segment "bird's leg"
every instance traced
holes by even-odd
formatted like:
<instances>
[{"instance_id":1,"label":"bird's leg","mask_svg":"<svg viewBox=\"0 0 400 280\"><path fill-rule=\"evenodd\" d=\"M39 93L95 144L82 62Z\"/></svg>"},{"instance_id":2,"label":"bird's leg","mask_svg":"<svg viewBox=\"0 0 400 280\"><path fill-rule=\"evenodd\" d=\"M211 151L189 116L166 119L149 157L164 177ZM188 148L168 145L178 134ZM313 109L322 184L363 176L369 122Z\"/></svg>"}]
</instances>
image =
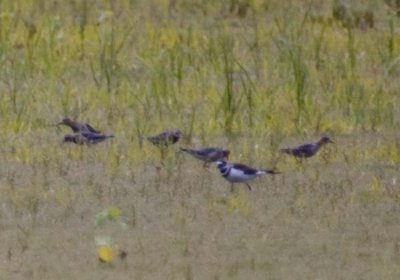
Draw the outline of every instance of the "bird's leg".
<instances>
[{"instance_id":1,"label":"bird's leg","mask_svg":"<svg viewBox=\"0 0 400 280\"><path fill-rule=\"evenodd\" d=\"M232 194L234 191L234 185L232 182L231 185L230 190Z\"/></svg>"},{"instance_id":2,"label":"bird's leg","mask_svg":"<svg viewBox=\"0 0 400 280\"><path fill-rule=\"evenodd\" d=\"M164 166L164 164L166 153L166 149L163 148L165 147L161 147L160 149L161 165Z\"/></svg>"},{"instance_id":3,"label":"bird's leg","mask_svg":"<svg viewBox=\"0 0 400 280\"><path fill-rule=\"evenodd\" d=\"M274 166L276 166L279 162L283 156L283 153L280 153L278 157L278 159L277 157L274 161Z\"/></svg>"},{"instance_id":4,"label":"bird's leg","mask_svg":"<svg viewBox=\"0 0 400 280\"><path fill-rule=\"evenodd\" d=\"M250 191L252 190L250 185L247 183L246 184L247 186Z\"/></svg>"}]
</instances>

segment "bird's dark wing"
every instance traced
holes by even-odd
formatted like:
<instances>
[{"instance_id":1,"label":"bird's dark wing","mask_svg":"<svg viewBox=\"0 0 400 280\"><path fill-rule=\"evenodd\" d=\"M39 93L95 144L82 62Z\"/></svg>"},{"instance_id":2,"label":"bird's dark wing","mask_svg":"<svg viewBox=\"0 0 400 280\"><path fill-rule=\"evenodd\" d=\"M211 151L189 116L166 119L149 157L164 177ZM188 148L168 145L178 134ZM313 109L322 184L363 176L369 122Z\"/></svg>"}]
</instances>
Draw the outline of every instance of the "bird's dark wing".
<instances>
[{"instance_id":1,"label":"bird's dark wing","mask_svg":"<svg viewBox=\"0 0 400 280\"><path fill-rule=\"evenodd\" d=\"M179 139L179 136L175 136L171 131L166 131L151 137L146 138L149 140L147 141L149 141L155 145L167 145L176 143Z\"/></svg>"},{"instance_id":2,"label":"bird's dark wing","mask_svg":"<svg viewBox=\"0 0 400 280\"><path fill-rule=\"evenodd\" d=\"M255 174L259 171L258 170L250 167L246 165L238 163L234 163L236 164L233 164L233 168L237 169L242 170L244 174L253 175L251 174Z\"/></svg>"},{"instance_id":3,"label":"bird's dark wing","mask_svg":"<svg viewBox=\"0 0 400 280\"><path fill-rule=\"evenodd\" d=\"M105 135L94 133L82 133L82 137L83 135L89 142L90 143L98 143L103 141L109 138L114 137L113 135Z\"/></svg>"},{"instance_id":4,"label":"bird's dark wing","mask_svg":"<svg viewBox=\"0 0 400 280\"><path fill-rule=\"evenodd\" d=\"M94 129L90 124L86 123L84 124L85 126L90 132L95 133L101 133L101 131Z\"/></svg>"},{"instance_id":5,"label":"bird's dark wing","mask_svg":"<svg viewBox=\"0 0 400 280\"><path fill-rule=\"evenodd\" d=\"M216 153L218 150L215 148L202 148L204 149L200 149L196 151L198 155L202 156L206 156L204 157L211 155L209 154Z\"/></svg>"},{"instance_id":6,"label":"bird's dark wing","mask_svg":"<svg viewBox=\"0 0 400 280\"><path fill-rule=\"evenodd\" d=\"M315 151L315 145L313 144L306 144L299 146L293 149L293 154L299 156L308 156L312 155Z\"/></svg>"},{"instance_id":7,"label":"bird's dark wing","mask_svg":"<svg viewBox=\"0 0 400 280\"><path fill-rule=\"evenodd\" d=\"M297 157L308 157L314 154L316 148L314 144L304 144L294 148L287 148L281 149L281 151L288 154L293 155Z\"/></svg>"}]
</instances>

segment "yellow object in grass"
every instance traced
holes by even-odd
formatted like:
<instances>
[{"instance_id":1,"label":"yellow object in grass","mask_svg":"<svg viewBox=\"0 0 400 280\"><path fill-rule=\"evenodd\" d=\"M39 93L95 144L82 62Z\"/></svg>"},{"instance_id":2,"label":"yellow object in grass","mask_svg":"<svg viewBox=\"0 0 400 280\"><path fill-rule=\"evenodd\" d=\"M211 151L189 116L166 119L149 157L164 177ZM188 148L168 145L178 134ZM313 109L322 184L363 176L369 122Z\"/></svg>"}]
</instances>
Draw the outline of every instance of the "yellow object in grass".
<instances>
[{"instance_id":1,"label":"yellow object in grass","mask_svg":"<svg viewBox=\"0 0 400 280\"><path fill-rule=\"evenodd\" d=\"M107 263L112 261L113 256L113 252L111 247L106 245L104 245L99 247L97 252L99 260L102 262Z\"/></svg>"},{"instance_id":2,"label":"yellow object in grass","mask_svg":"<svg viewBox=\"0 0 400 280\"><path fill-rule=\"evenodd\" d=\"M248 214L249 210L249 208L247 200L245 196L241 195L236 195L238 196L233 196L228 199L227 204L227 208L232 212L236 211L240 212L244 214Z\"/></svg>"}]
</instances>

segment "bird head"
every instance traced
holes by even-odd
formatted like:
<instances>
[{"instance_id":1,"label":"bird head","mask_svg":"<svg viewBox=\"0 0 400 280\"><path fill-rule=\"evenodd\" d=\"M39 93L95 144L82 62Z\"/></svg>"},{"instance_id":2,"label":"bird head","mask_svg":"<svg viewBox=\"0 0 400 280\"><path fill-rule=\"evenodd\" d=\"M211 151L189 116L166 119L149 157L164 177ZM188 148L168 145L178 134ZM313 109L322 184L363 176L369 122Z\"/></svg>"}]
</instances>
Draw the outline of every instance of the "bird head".
<instances>
[{"instance_id":1,"label":"bird head","mask_svg":"<svg viewBox=\"0 0 400 280\"><path fill-rule=\"evenodd\" d=\"M216 160L217 167L220 168L226 165L227 164L226 161L222 160L218 160L217 162Z\"/></svg>"},{"instance_id":2,"label":"bird head","mask_svg":"<svg viewBox=\"0 0 400 280\"><path fill-rule=\"evenodd\" d=\"M64 118L61 122L57 123L57 125L68 125L73 121L69 118L68 117Z\"/></svg>"},{"instance_id":3,"label":"bird head","mask_svg":"<svg viewBox=\"0 0 400 280\"><path fill-rule=\"evenodd\" d=\"M230 151L227 149L223 149L222 151L222 155L223 159L229 159Z\"/></svg>"},{"instance_id":4,"label":"bird head","mask_svg":"<svg viewBox=\"0 0 400 280\"><path fill-rule=\"evenodd\" d=\"M322 136L322 138L317 142L320 144L335 143L327 136Z\"/></svg>"},{"instance_id":5,"label":"bird head","mask_svg":"<svg viewBox=\"0 0 400 280\"><path fill-rule=\"evenodd\" d=\"M181 131L178 129L174 129L176 130L171 130L170 132L170 136L169 138L172 143L172 144L178 142L181 136Z\"/></svg>"}]
</instances>

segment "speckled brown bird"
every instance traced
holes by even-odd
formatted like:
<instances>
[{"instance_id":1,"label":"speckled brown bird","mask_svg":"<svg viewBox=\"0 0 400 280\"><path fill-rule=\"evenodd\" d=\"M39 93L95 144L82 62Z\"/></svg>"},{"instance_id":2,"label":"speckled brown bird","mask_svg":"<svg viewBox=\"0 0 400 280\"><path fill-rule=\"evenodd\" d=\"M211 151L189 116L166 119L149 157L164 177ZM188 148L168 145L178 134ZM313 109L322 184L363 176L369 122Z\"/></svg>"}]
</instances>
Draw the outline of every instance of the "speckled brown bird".
<instances>
[{"instance_id":1,"label":"speckled brown bird","mask_svg":"<svg viewBox=\"0 0 400 280\"><path fill-rule=\"evenodd\" d=\"M207 167L209 163L214 162L220 160L228 159L229 157L230 151L226 149L209 147L211 148L192 149L188 148L181 148L181 151L183 151L202 161L204 161L204 167Z\"/></svg>"},{"instance_id":2,"label":"speckled brown bird","mask_svg":"<svg viewBox=\"0 0 400 280\"><path fill-rule=\"evenodd\" d=\"M178 142L181 136L181 131L178 129L174 129L170 130L167 130L157 135L149 137L147 137L147 140L153 144L160 147L166 147L175 143Z\"/></svg>"},{"instance_id":3,"label":"speckled brown bird","mask_svg":"<svg viewBox=\"0 0 400 280\"><path fill-rule=\"evenodd\" d=\"M297 158L301 159L304 158L308 158L314 156L319 150L322 146L328 143L335 143L327 136L323 136L320 140L314 143L309 143L305 144L292 148L287 148L281 149L281 151L287 154L292 155Z\"/></svg>"},{"instance_id":4,"label":"speckled brown bird","mask_svg":"<svg viewBox=\"0 0 400 280\"><path fill-rule=\"evenodd\" d=\"M64 118L62 121L57 124L58 125L65 125L70 127L74 133L80 133L78 132L89 133L100 133L102 132L98 130L93 128L91 125L85 122L78 121L74 121L69 118Z\"/></svg>"}]
</instances>

